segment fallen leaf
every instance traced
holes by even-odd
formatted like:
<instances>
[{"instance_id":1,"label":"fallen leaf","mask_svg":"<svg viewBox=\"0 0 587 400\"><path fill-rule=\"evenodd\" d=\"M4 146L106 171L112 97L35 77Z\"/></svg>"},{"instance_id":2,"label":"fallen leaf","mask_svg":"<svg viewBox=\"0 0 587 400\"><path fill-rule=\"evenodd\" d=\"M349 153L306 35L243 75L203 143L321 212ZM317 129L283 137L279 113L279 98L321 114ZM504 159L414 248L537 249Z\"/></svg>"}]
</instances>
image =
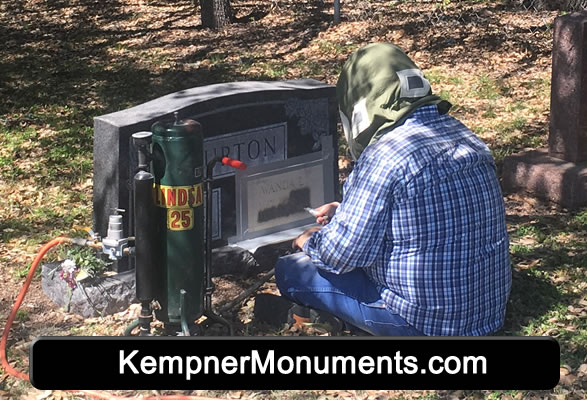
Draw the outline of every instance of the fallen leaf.
<instances>
[{"instance_id":1,"label":"fallen leaf","mask_svg":"<svg viewBox=\"0 0 587 400\"><path fill-rule=\"evenodd\" d=\"M557 328L551 328L544 332L545 337L546 336L550 336L555 338L559 336L560 336L560 330Z\"/></svg>"},{"instance_id":2,"label":"fallen leaf","mask_svg":"<svg viewBox=\"0 0 587 400\"><path fill-rule=\"evenodd\" d=\"M338 168L343 171L351 168L351 162L345 157L340 156L338 160Z\"/></svg>"},{"instance_id":3,"label":"fallen leaf","mask_svg":"<svg viewBox=\"0 0 587 400\"><path fill-rule=\"evenodd\" d=\"M527 264L521 263L517 265L522 269L529 269L535 266L540 263L540 260L538 259L536 259Z\"/></svg>"},{"instance_id":4,"label":"fallen leaf","mask_svg":"<svg viewBox=\"0 0 587 400\"><path fill-rule=\"evenodd\" d=\"M42 400L48 398L52 393L52 391L51 390L47 390L37 395L36 399L38 400Z\"/></svg>"},{"instance_id":5,"label":"fallen leaf","mask_svg":"<svg viewBox=\"0 0 587 400\"><path fill-rule=\"evenodd\" d=\"M577 380L577 376L570 374L566 375L561 375L559 382L560 384L569 386L574 384L573 383Z\"/></svg>"},{"instance_id":6,"label":"fallen leaf","mask_svg":"<svg viewBox=\"0 0 587 400\"><path fill-rule=\"evenodd\" d=\"M537 243L536 239L531 236L524 236L518 240L518 244L526 246L531 245L533 245Z\"/></svg>"}]
</instances>

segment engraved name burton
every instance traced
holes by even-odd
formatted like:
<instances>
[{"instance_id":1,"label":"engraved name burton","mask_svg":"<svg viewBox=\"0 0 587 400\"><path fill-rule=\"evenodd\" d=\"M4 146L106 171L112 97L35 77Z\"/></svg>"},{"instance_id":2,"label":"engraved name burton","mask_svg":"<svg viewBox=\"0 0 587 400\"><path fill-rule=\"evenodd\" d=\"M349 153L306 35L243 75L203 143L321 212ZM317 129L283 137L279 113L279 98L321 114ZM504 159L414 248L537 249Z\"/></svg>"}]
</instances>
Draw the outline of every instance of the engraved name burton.
<instances>
[{"instance_id":1,"label":"engraved name burton","mask_svg":"<svg viewBox=\"0 0 587 400\"><path fill-rule=\"evenodd\" d=\"M287 154L286 143L286 124L282 123L245 131L237 132L210 138L205 140L204 147L206 163L214 157L228 157L242 161L249 166L253 166L275 161L280 161L285 159ZM221 164L217 164L213 171L214 178L218 178L233 175L235 170L230 167Z\"/></svg>"}]
</instances>

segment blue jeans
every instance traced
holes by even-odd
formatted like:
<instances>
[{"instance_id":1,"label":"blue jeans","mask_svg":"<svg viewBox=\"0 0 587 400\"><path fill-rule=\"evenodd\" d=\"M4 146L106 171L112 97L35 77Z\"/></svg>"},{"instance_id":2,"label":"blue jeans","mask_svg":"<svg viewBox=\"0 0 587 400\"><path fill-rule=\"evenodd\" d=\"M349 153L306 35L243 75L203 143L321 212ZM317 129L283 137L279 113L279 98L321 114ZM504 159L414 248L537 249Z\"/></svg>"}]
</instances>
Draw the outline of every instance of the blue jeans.
<instances>
[{"instance_id":1,"label":"blue jeans","mask_svg":"<svg viewBox=\"0 0 587 400\"><path fill-rule=\"evenodd\" d=\"M424 336L421 332L411 326L400 316L391 312L387 309L375 285L362 270L356 269L348 273L337 275L322 270L316 267L305 253L301 252L279 258L275 270L276 283L282 295L290 300L308 307L328 312L353 325L373 335L382 336Z\"/></svg>"}]
</instances>

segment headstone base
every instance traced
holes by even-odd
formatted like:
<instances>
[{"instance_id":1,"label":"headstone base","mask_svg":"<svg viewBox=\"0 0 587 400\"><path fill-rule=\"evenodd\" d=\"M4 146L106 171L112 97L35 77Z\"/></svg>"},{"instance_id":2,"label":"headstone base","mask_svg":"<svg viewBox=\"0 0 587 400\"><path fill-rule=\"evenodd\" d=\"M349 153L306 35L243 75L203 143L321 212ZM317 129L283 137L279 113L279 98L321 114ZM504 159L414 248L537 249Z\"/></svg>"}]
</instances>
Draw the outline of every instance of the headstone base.
<instances>
[{"instance_id":1,"label":"headstone base","mask_svg":"<svg viewBox=\"0 0 587 400\"><path fill-rule=\"evenodd\" d=\"M111 276L104 276L79 282L75 289L69 289L65 281L60 278L61 262L42 265L42 284L43 292L57 305L64 308L68 312L80 315L86 318L109 315L127 309L131 303L136 302L135 270L117 273ZM248 277L253 276L264 268L268 269L272 268L267 263L275 263L277 256L272 257L265 254L272 249L280 249L279 244L262 249L265 251L260 256L259 263L248 250L234 246L229 246L213 249L212 256L212 276L233 275L239 277Z\"/></svg>"},{"instance_id":2,"label":"headstone base","mask_svg":"<svg viewBox=\"0 0 587 400\"><path fill-rule=\"evenodd\" d=\"M105 276L88 279L78 283L76 289L69 289L65 281L60 278L61 262L42 265L42 284L43 292L57 305L65 308L68 312L80 315L86 318L108 315L125 310L134 301L136 296L134 271L123 272L112 276Z\"/></svg>"},{"instance_id":3,"label":"headstone base","mask_svg":"<svg viewBox=\"0 0 587 400\"><path fill-rule=\"evenodd\" d=\"M506 192L516 192L525 191L536 197L556 203L570 209L574 209L587 205L587 162L575 163L552 157L548 155L548 148L524 151L505 158L503 165L503 187Z\"/></svg>"}]
</instances>

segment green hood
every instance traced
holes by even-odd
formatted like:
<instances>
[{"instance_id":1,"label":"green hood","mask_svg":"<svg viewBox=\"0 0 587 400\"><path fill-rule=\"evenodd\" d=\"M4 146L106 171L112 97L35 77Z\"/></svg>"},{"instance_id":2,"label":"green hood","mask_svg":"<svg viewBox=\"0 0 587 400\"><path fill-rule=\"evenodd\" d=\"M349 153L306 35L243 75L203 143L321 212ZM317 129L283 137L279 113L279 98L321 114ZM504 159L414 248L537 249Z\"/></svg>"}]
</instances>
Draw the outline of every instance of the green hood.
<instances>
[{"instance_id":1,"label":"green hood","mask_svg":"<svg viewBox=\"0 0 587 400\"><path fill-rule=\"evenodd\" d=\"M400 124L420 106L437 104L442 113L446 113L452 105L432 93L430 84L416 64L401 50L395 45L385 43L369 44L355 52L346 62L337 82L337 95L342 123L352 156L357 159L366 146L379 139L383 133Z\"/></svg>"}]
</instances>

